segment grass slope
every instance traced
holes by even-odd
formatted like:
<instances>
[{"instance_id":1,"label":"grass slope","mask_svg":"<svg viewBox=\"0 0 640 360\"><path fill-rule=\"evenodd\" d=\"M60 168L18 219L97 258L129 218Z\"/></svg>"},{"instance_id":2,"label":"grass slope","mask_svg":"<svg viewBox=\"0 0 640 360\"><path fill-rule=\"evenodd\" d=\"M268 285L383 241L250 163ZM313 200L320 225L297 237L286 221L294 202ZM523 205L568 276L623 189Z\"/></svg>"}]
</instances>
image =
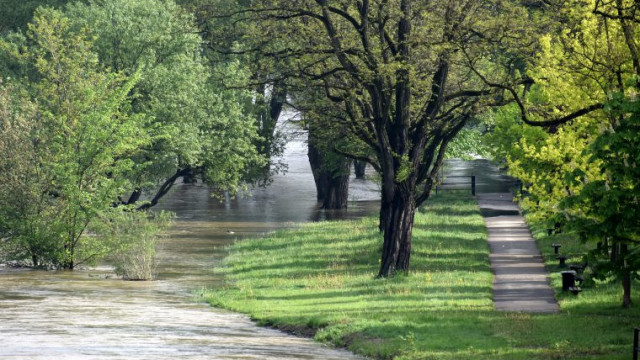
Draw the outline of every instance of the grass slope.
<instances>
[{"instance_id":1,"label":"grass slope","mask_svg":"<svg viewBox=\"0 0 640 360\"><path fill-rule=\"evenodd\" d=\"M226 276L227 287L207 291L204 296L212 305L248 314L259 323L310 336L320 341L346 347L354 352L382 359L630 359L633 326L640 325L638 307L622 311L614 294L599 295L595 306L587 292L563 302L563 314L539 315L494 312L491 297L492 275L490 271L485 226L473 198L458 194L433 197L429 206L417 214L413 234L412 271L389 279L375 279L381 241L375 218L306 224L297 229L278 232L266 238L241 240L231 248L224 266L217 270Z\"/></svg>"}]
</instances>

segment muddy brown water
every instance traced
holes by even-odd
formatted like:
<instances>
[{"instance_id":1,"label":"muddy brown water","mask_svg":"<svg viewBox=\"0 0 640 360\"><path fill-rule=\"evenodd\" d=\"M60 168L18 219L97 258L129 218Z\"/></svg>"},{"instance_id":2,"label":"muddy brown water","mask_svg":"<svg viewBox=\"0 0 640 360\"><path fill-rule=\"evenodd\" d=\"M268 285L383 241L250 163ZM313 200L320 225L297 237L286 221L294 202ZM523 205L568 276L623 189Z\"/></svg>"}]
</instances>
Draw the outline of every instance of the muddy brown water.
<instances>
[{"instance_id":1,"label":"muddy brown water","mask_svg":"<svg viewBox=\"0 0 640 360\"><path fill-rule=\"evenodd\" d=\"M332 349L307 339L295 337L272 329L258 327L245 316L213 308L196 301L198 290L204 287L214 288L222 283L212 270L225 255L227 246L242 237L255 236L303 222L337 218L352 218L375 213L378 209L378 187L374 182L352 179L350 190L351 202L347 211L323 211L318 209L315 199L315 190L306 155L306 147L302 138L289 143L284 161L289 165L287 175L277 175L269 188L255 189L236 199L221 202L211 197L208 189L201 185L177 185L158 208L175 212L178 219L160 248L157 280L150 282L128 282L117 279L108 266L66 272L38 271L0 267L0 359L323 359L358 359L352 354L343 350ZM455 161L447 163L447 169L467 175L470 165ZM483 172L484 162L474 164Z\"/></svg>"},{"instance_id":2,"label":"muddy brown water","mask_svg":"<svg viewBox=\"0 0 640 360\"><path fill-rule=\"evenodd\" d=\"M211 198L208 188L200 185L178 185L158 208L176 212L178 219L160 249L157 281L148 282L128 282L117 279L108 266L66 272L38 271L0 267L0 359L317 359L358 359L348 351L332 349L307 339L295 337L272 329L258 327L244 316L213 308L196 301L198 289L218 286L221 280L211 271L224 256L226 247L237 239L247 236L255 236L298 223L329 218L356 217L375 212L377 205L375 200L378 186L368 181L353 181L351 198L358 201L351 203L348 211L325 212L318 210L304 142L298 140L289 144L285 160L289 165L288 174L276 176L272 185L265 189L256 189L240 198L223 202Z\"/></svg>"}]
</instances>

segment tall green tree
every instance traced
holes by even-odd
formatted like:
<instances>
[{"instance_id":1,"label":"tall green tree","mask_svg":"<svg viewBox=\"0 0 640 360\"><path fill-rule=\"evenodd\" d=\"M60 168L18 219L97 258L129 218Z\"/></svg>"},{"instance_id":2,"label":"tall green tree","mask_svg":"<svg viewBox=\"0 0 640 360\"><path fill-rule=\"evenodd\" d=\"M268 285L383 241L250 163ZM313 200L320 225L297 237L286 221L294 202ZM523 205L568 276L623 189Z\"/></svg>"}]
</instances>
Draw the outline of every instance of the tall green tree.
<instances>
[{"instance_id":1,"label":"tall green tree","mask_svg":"<svg viewBox=\"0 0 640 360\"><path fill-rule=\"evenodd\" d=\"M253 98L249 91L226 88L220 79L239 82L248 75L237 61L209 62L203 55L202 41L193 16L170 0L94 0L86 3L74 3L66 8L65 13L72 21L74 28L88 28L96 38L95 48L101 62L115 70L130 74L140 70L140 80L132 90L131 114L147 114L153 120L146 129L152 136L152 144L133 157L138 171L134 180L135 188L128 197L121 200L125 204L133 204L139 201L146 190L151 201L144 204L143 208L155 205L180 177L199 178L221 191L236 192L253 168L263 166L266 160L257 153L255 145L259 138L249 111Z\"/></svg>"},{"instance_id":2,"label":"tall green tree","mask_svg":"<svg viewBox=\"0 0 640 360\"><path fill-rule=\"evenodd\" d=\"M215 186L216 190L233 192L241 186L252 166L260 167L264 164L255 147L256 129L247 109L252 106L253 98L250 92L225 88L215 81L211 73L225 73L228 79L244 78L244 69L235 61L211 63L201 56L201 39L198 35L191 16L171 1L140 0L136 1L94 1L71 4L64 12L48 9L39 9L26 37L18 33L7 34L0 42L0 56L11 61L0 70L13 84L3 89L3 146L11 156L2 159L0 168L5 169L2 195L3 217L0 231L11 240L11 252L20 259L29 254L36 265L70 268L105 251L97 236L86 236L94 220L131 207L145 209L156 204L180 176L196 176ZM144 189L152 191L148 201L139 202ZM14 203L15 197L25 197L23 203ZM19 179L26 179L21 186L14 184ZM26 89L23 95L13 89Z\"/></svg>"},{"instance_id":3,"label":"tall green tree","mask_svg":"<svg viewBox=\"0 0 640 360\"><path fill-rule=\"evenodd\" d=\"M593 24L604 29L603 44L607 44L606 56L593 56L593 62L603 59L609 60L609 68L603 65L585 70L600 75L600 83L606 83L607 97L604 103L604 111L608 119L586 153L591 162L599 165L600 172L595 176L578 171L572 172L566 180L583 183L582 191L570 197L563 203L566 221L571 228L588 240L604 241L607 246L599 248L611 259L597 270L605 275L614 275L622 282L622 306L631 306L631 288L640 271L640 221L635 213L640 202L640 190L638 180L638 148L640 136L639 109L637 95L640 91L640 51L637 46L640 36L637 29L640 19L637 14L640 9L640 4L630 1L617 0L610 2L595 0L589 7L590 13L583 13L583 22ZM598 55L606 52L599 49Z\"/></svg>"},{"instance_id":4,"label":"tall green tree","mask_svg":"<svg viewBox=\"0 0 640 360\"><path fill-rule=\"evenodd\" d=\"M126 110L129 100L128 95L139 77L135 73L129 78L101 67L92 48L92 40L85 30L72 31L69 20L61 12L50 9L39 9L28 31L29 47L23 50L24 60L31 63L37 74L38 81L27 84L32 101L17 97L11 100L15 105L3 114L3 149L8 149L9 157L4 157L1 166L3 173L1 206L9 240L17 242L33 260L34 265L51 265L61 268L73 269L78 263L89 260L100 252L99 246L85 235L90 223L111 205L118 195L130 186L128 179L134 165L131 156L141 147L150 144L145 130L147 118L143 116L129 116ZM13 146L25 154L17 154L9 149ZM16 197L23 198L22 203L15 203Z\"/></svg>"},{"instance_id":5,"label":"tall green tree","mask_svg":"<svg viewBox=\"0 0 640 360\"><path fill-rule=\"evenodd\" d=\"M629 306L631 299L631 279L637 275L638 230L633 215L637 206L637 181L633 181L635 152L632 148L638 135L636 98L640 88L640 54L637 47L638 39L637 29L639 5L632 1L618 0L607 2L599 0L550 2L543 7L554 25L551 31L541 39L540 51L529 73L536 83L534 92L523 98L512 88L510 93L518 109L519 122L547 129L537 140L523 136L509 159L510 171L527 182L530 198L524 203L544 217L550 217L581 236L585 241L606 243L593 252L609 258L597 272L601 276L615 275L623 281L623 306Z\"/></svg>"},{"instance_id":6,"label":"tall green tree","mask_svg":"<svg viewBox=\"0 0 640 360\"><path fill-rule=\"evenodd\" d=\"M36 105L30 101L28 94L16 85L0 80L0 151L3 155L0 159L0 233L3 239L1 249L7 259L30 259L35 267L42 265L51 258L47 254L57 253L57 243L49 235L55 232L46 220L55 214L54 208L50 206L49 195L53 190L50 185L52 181L50 173L41 171L40 165L46 158L39 141L34 141L41 132L36 121L38 113Z\"/></svg>"},{"instance_id":7,"label":"tall green tree","mask_svg":"<svg viewBox=\"0 0 640 360\"><path fill-rule=\"evenodd\" d=\"M508 1L433 1L429 2L406 0L381 1L321 0L285 1L245 2L245 8L233 14L238 19L256 24L254 32L261 55L270 61L288 64L289 76L301 79L300 83L317 89L339 109L345 129L369 147L373 156L364 159L378 169L382 178L381 227L384 233L379 277L392 276L397 270L408 271L411 251L411 233L416 207L428 199L448 144L485 102L492 99L489 88L480 81L474 68L492 68L490 82L503 82L513 74L508 71L510 65L503 55L506 49L526 50L528 44L519 42L526 36L526 29L517 22L528 17L527 12Z\"/></svg>"},{"instance_id":8,"label":"tall green tree","mask_svg":"<svg viewBox=\"0 0 640 360\"><path fill-rule=\"evenodd\" d=\"M596 277L604 279L612 275L621 282L623 291L622 304L626 307L631 306L631 289L633 280L640 278L640 222L637 211L640 201L640 156L638 151L640 144L640 108L638 101L619 96L607 103L611 113L619 116L619 122L615 128L608 129L598 136L587 152L590 161L600 165L598 176L591 176L578 170L571 172L567 179L582 186L581 191L565 199L562 203L567 225L584 239L602 243L600 247L596 247L590 254L590 259L593 263Z\"/></svg>"}]
</instances>

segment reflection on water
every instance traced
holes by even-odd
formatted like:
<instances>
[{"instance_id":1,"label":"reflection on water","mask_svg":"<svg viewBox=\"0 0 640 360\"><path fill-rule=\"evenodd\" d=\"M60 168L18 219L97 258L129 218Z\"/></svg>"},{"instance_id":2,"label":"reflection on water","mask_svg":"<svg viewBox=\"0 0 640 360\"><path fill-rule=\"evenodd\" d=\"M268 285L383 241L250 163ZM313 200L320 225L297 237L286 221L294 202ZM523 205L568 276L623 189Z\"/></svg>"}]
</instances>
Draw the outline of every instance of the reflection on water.
<instances>
[{"instance_id":1,"label":"reflection on water","mask_svg":"<svg viewBox=\"0 0 640 360\"><path fill-rule=\"evenodd\" d=\"M364 201L352 201L347 210L320 210L316 198L315 187L306 153L306 145L302 140L288 143L286 157L288 165L288 173L276 175L269 187L252 189L228 201L221 201L210 196L209 188L202 185L177 185L169 196L158 206L158 210L163 209L173 211L178 215L178 221L172 230L170 239L166 243L161 254L159 273L159 279L172 279L178 281L181 287L192 289L204 285L210 287L216 285L218 279L211 275L211 270L224 254L224 247L236 239L247 236L255 236L278 229L290 227L298 223L328 219L354 218L374 213L378 210L378 186L370 181L352 181L350 188L350 197Z\"/></svg>"}]
</instances>

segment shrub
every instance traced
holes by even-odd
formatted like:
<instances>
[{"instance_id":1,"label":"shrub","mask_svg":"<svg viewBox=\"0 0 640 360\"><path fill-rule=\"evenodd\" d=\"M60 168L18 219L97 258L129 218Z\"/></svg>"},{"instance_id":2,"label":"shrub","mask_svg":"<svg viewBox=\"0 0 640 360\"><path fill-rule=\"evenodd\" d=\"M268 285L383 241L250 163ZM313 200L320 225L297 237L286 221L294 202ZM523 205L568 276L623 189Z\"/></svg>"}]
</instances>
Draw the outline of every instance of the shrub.
<instances>
[{"instance_id":1,"label":"shrub","mask_svg":"<svg viewBox=\"0 0 640 360\"><path fill-rule=\"evenodd\" d=\"M152 280L155 275L156 265L156 252L158 243L163 233L171 224L173 214L165 212L156 213L136 211L116 211L106 225L103 234L110 247L110 253L108 257L114 266L116 274L126 280Z\"/></svg>"}]
</instances>

